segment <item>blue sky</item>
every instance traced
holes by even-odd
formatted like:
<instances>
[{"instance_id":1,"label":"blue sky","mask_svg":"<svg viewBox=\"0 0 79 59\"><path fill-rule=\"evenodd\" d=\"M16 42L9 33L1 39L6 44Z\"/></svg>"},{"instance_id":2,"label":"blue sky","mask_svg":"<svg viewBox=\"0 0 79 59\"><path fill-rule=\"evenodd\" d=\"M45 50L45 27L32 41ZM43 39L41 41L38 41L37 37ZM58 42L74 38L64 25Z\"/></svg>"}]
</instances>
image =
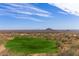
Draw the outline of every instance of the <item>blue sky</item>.
<instances>
[{"instance_id":1,"label":"blue sky","mask_svg":"<svg viewBox=\"0 0 79 59\"><path fill-rule=\"evenodd\" d=\"M61 5L53 3L52 4L50 3L13 3L15 4L11 3L0 3L0 29L43 29L47 28L58 29L79 29L79 15L77 9L75 12L74 9L70 8L69 10L69 7L66 7L67 5L67 3L65 7L65 4L64 7Z\"/></svg>"}]
</instances>

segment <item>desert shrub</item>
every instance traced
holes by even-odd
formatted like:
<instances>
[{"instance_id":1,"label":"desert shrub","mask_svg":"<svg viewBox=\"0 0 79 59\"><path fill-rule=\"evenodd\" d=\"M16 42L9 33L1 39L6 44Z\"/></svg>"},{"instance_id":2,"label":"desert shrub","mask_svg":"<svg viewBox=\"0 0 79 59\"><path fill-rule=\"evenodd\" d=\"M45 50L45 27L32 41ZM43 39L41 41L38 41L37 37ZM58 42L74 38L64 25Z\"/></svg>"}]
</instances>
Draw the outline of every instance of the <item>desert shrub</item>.
<instances>
[{"instance_id":1,"label":"desert shrub","mask_svg":"<svg viewBox=\"0 0 79 59\"><path fill-rule=\"evenodd\" d=\"M7 40L1 39L0 37L0 44L4 44L8 41Z\"/></svg>"}]
</instances>

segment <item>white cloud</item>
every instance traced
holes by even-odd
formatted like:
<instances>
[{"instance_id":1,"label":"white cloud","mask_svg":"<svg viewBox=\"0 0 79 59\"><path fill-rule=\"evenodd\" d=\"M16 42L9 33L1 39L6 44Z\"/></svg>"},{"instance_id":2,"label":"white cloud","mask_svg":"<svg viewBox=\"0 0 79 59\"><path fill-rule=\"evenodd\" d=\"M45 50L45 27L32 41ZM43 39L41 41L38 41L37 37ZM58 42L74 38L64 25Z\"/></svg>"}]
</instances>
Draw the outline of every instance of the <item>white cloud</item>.
<instances>
[{"instance_id":1,"label":"white cloud","mask_svg":"<svg viewBox=\"0 0 79 59\"><path fill-rule=\"evenodd\" d=\"M46 17L52 17L48 15L49 14L39 13L37 13L34 15Z\"/></svg>"},{"instance_id":2,"label":"white cloud","mask_svg":"<svg viewBox=\"0 0 79 59\"><path fill-rule=\"evenodd\" d=\"M33 17L28 19L38 22L44 22L42 20L35 18L33 18Z\"/></svg>"},{"instance_id":3,"label":"white cloud","mask_svg":"<svg viewBox=\"0 0 79 59\"><path fill-rule=\"evenodd\" d=\"M34 10L38 12L47 13L51 13L47 11L34 6L28 3L22 4L24 3L19 3L21 4L9 4L16 7L26 8L24 9L28 8Z\"/></svg>"},{"instance_id":4,"label":"white cloud","mask_svg":"<svg viewBox=\"0 0 79 59\"><path fill-rule=\"evenodd\" d=\"M21 16L23 17L15 17L19 19L30 20L37 22L42 22L44 21L36 18L31 17L27 16L29 17L25 17Z\"/></svg>"},{"instance_id":5,"label":"white cloud","mask_svg":"<svg viewBox=\"0 0 79 59\"><path fill-rule=\"evenodd\" d=\"M49 14L49 12L38 8L36 7L30 6L32 7L28 7L38 12L47 13Z\"/></svg>"},{"instance_id":6,"label":"white cloud","mask_svg":"<svg viewBox=\"0 0 79 59\"><path fill-rule=\"evenodd\" d=\"M38 12L47 13L49 14L50 12L47 11L39 8L31 5L32 4L26 3L22 4L24 3L16 3L18 4L12 3L14 4L10 3L12 4L8 4L15 7L19 7L27 9L28 8L34 10Z\"/></svg>"},{"instance_id":7,"label":"white cloud","mask_svg":"<svg viewBox=\"0 0 79 59\"><path fill-rule=\"evenodd\" d=\"M51 13L47 11L36 7L29 4L23 3L25 4L20 4L22 3L18 4L18 3L14 4L16 3L12 4L13 3L9 4L3 7L6 7L6 9L1 9L0 7L0 16L3 15L8 15L6 14L10 15L10 16L18 19L31 20L35 22L44 22L44 21L33 17L32 15L44 17L46 17L50 18L51 14ZM31 16L30 17L30 15L31 15Z\"/></svg>"},{"instance_id":8,"label":"white cloud","mask_svg":"<svg viewBox=\"0 0 79 59\"><path fill-rule=\"evenodd\" d=\"M79 0L0 0L1 3L53 3L53 2L57 3L62 2L67 3L65 2L69 3L74 2L72 3L77 2L75 3L79 2Z\"/></svg>"},{"instance_id":9,"label":"white cloud","mask_svg":"<svg viewBox=\"0 0 79 59\"><path fill-rule=\"evenodd\" d=\"M79 3L49 3L50 5L54 5L63 10L69 13L74 15L79 16Z\"/></svg>"},{"instance_id":10,"label":"white cloud","mask_svg":"<svg viewBox=\"0 0 79 59\"><path fill-rule=\"evenodd\" d=\"M79 3L79 0L53 0L50 2L50 0L49 1L48 3L75 3Z\"/></svg>"},{"instance_id":11,"label":"white cloud","mask_svg":"<svg viewBox=\"0 0 79 59\"><path fill-rule=\"evenodd\" d=\"M12 11L14 12L22 14L31 15L33 15L33 13L28 11L24 11L16 10L17 11Z\"/></svg>"},{"instance_id":12,"label":"white cloud","mask_svg":"<svg viewBox=\"0 0 79 59\"><path fill-rule=\"evenodd\" d=\"M57 12L64 15L69 15L67 14L69 13L65 12L59 11L61 12Z\"/></svg>"},{"instance_id":13,"label":"white cloud","mask_svg":"<svg viewBox=\"0 0 79 59\"><path fill-rule=\"evenodd\" d=\"M20 13L20 14L25 14L25 15L37 15L37 16L42 16L42 17L50 17L51 16L51 13L45 10L36 7L31 5L31 4L28 4L28 3L22 4L20 3L20 4L17 3L17 4L7 4L12 6L6 6L9 9L7 10L8 12ZM12 7L13 6L13 7Z\"/></svg>"},{"instance_id":14,"label":"white cloud","mask_svg":"<svg viewBox=\"0 0 79 59\"><path fill-rule=\"evenodd\" d=\"M9 14L6 10L2 9L0 9L0 17L1 15L5 15Z\"/></svg>"},{"instance_id":15,"label":"white cloud","mask_svg":"<svg viewBox=\"0 0 79 59\"><path fill-rule=\"evenodd\" d=\"M30 20L36 22L44 22L44 21L33 17L32 15L44 17L48 17L49 18L51 16L49 12L41 9L34 6L28 5L30 4L24 4L26 5L22 4L8 4L7 6L3 6L7 8L5 9L0 9L1 11L0 10L1 14L6 15L9 14L7 15L12 15L10 16L18 19L22 19L21 20L23 19L26 20ZM30 6L32 7L29 7ZM6 13L7 14L5 14L5 13ZM0 16L1 16L1 15L0 14ZM31 15L31 16L30 17L30 15Z\"/></svg>"}]
</instances>

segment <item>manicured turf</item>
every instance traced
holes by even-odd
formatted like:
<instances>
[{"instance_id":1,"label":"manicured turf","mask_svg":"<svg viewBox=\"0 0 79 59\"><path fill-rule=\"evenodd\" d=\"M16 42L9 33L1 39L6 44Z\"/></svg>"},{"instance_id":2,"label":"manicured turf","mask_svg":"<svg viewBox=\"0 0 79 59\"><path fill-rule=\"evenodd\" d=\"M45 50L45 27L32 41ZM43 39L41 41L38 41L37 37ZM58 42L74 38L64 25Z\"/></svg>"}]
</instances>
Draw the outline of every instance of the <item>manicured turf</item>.
<instances>
[{"instance_id":1,"label":"manicured turf","mask_svg":"<svg viewBox=\"0 0 79 59\"><path fill-rule=\"evenodd\" d=\"M36 38L23 36L17 36L19 37L14 37L14 39L8 41L5 46L6 48L13 52L19 53L23 52L21 53L25 52L23 53L29 53L27 54L32 53L52 53L57 52L58 48L57 47L57 42L54 40L48 40L44 38Z\"/></svg>"}]
</instances>

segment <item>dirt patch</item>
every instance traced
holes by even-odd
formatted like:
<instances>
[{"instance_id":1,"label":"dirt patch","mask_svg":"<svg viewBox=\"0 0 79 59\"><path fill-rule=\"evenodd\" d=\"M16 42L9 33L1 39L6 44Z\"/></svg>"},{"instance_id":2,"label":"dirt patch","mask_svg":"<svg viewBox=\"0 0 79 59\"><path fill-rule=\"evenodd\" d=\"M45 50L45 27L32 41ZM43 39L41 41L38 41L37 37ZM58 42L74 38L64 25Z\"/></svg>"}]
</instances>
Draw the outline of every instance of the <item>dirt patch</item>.
<instances>
[{"instance_id":1,"label":"dirt patch","mask_svg":"<svg viewBox=\"0 0 79 59\"><path fill-rule=\"evenodd\" d=\"M0 46L0 53L4 51L6 49L2 43Z\"/></svg>"}]
</instances>

